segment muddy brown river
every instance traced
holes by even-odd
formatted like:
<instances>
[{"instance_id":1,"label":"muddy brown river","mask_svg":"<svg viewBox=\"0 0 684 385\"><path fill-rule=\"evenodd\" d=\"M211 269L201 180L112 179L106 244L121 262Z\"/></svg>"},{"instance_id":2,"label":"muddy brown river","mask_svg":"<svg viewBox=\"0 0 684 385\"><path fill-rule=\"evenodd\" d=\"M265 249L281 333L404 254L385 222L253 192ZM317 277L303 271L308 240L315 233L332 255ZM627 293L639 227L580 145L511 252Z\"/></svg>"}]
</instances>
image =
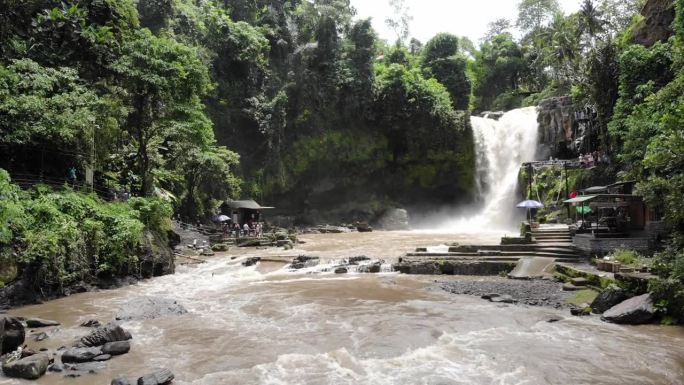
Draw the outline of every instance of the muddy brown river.
<instances>
[{"instance_id":1,"label":"muddy brown river","mask_svg":"<svg viewBox=\"0 0 684 385\"><path fill-rule=\"evenodd\" d=\"M124 375L134 379L157 367L167 367L176 374L176 384L380 384L684 384L684 328L651 326L631 327L602 323L598 317L576 318L562 311L545 308L491 304L477 298L447 294L434 284L436 277L402 276L394 273L337 275L320 271L330 261L359 254L390 260L418 246L435 245L445 242L495 242L498 234L478 237L420 233L364 233L303 236L305 243L293 251L265 250L243 250L221 254L198 266L179 266L175 275L158 278L117 290L80 294L39 305L15 309L10 314L60 320L62 327L46 329L51 337L42 342L29 342L29 347L57 349L89 331L77 325L88 319L111 320L124 301L141 295L174 298L188 309L188 314L146 321L130 321L123 324L133 335L131 352L108 361L106 369L76 378L64 378L63 374L49 373L34 384L108 384L113 377ZM275 262L243 268L239 262L247 255L293 256L303 254L322 256L323 266L292 273ZM1 385L30 383L0 377ZM565 317L556 323L545 322L551 316Z\"/></svg>"}]
</instances>

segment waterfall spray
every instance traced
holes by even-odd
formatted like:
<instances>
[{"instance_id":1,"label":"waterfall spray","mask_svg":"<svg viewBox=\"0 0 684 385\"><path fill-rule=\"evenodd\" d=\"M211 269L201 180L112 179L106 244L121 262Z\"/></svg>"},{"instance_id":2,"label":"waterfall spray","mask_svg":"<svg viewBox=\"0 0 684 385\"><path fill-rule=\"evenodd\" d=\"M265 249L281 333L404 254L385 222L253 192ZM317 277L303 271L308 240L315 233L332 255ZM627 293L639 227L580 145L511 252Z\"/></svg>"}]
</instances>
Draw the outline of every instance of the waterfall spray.
<instances>
[{"instance_id":1,"label":"waterfall spray","mask_svg":"<svg viewBox=\"0 0 684 385\"><path fill-rule=\"evenodd\" d=\"M449 220L441 225L442 230L457 232L514 231L517 227L516 223L525 213L515 208L517 198L516 193L519 170L522 163L535 160L538 138L538 127L536 106L511 111L502 116L498 121L486 118L472 117L471 121L474 132L477 161L477 189L484 203L480 211L469 217Z\"/></svg>"}]
</instances>

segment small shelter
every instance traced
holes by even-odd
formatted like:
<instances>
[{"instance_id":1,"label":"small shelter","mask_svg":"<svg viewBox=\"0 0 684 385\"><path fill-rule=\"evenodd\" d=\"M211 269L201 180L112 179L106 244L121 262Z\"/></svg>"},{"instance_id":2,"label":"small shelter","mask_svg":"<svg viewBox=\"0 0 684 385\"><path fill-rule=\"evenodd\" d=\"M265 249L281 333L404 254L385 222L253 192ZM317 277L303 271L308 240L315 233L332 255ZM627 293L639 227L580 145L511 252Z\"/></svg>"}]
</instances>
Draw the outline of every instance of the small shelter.
<instances>
[{"instance_id":1,"label":"small shelter","mask_svg":"<svg viewBox=\"0 0 684 385\"><path fill-rule=\"evenodd\" d=\"M246 223L250 225L254 223L263 221L262 214L262 210L274 209L274 207L261 206L260 204L253 200L242 200L234 201L230 200L225 202L221 206L221 214L227 215L233 224L238 223L241 227Z\"/></svg>"}]
</instances>

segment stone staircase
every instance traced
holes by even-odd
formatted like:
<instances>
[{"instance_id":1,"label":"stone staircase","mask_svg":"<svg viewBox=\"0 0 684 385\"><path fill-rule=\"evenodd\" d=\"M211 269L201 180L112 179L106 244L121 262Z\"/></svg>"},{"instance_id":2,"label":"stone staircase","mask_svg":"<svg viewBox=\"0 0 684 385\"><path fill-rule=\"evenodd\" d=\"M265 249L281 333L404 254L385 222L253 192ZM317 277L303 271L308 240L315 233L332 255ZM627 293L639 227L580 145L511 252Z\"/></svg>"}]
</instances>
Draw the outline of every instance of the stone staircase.
<instances>
[{"instance_id":1,"label":"stone staircase","mask_svg":"<svg viewBox=\"0 0 684 385\"><path fill-rule=\"evenodd\" d=\"M551 261L557 260L570 263L581 262L584 256L582 252L572 244L572 237L567 227L554 226L535 229L532 233L533 243L525 244L485 245L457 245L449 246L447 250L432 251L428 248L417 248L415 252L407 253L400 261L405 265L421 265L437 263L443 271L445 265L456 273L462 271L464 267L466 271L474 270L481 271L483 276L489 271L510 272L522 259L539 258L545 258Z\"/></svg>"}]
</instances>

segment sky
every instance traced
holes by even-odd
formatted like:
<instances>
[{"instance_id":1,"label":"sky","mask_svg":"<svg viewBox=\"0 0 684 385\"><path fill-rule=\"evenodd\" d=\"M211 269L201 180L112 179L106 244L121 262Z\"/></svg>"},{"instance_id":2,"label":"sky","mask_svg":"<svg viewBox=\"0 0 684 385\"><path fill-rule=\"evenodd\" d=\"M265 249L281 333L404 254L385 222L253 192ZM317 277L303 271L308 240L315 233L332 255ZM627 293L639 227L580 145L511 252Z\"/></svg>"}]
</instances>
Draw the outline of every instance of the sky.
<instances>
[{"instance_id":1,"label":"sky","mask_svg":"<svg viewBox=\"0 0 684 385\"><path fill-rule=\"evenodd\" d=\"M500 18L508 18L514 23L517 16L517 10L518 0L406 0L406 4L409 8L409 14L413 16L413 20L410 26L410 34L424 43L440 32L449 32L458 36L465 36L469 38L476 44L486 32L488 23ZM357 9L357 18L366 18L371 17L373 25L381 38L393 43L396 39L396 34L386 26L384 20L389 16L393 16L392 10L389 4L389 0L351 0L351 4ZM566 14L572 13L578 10L581 0L558 0Z\"/></svg>"}]
</instances>

